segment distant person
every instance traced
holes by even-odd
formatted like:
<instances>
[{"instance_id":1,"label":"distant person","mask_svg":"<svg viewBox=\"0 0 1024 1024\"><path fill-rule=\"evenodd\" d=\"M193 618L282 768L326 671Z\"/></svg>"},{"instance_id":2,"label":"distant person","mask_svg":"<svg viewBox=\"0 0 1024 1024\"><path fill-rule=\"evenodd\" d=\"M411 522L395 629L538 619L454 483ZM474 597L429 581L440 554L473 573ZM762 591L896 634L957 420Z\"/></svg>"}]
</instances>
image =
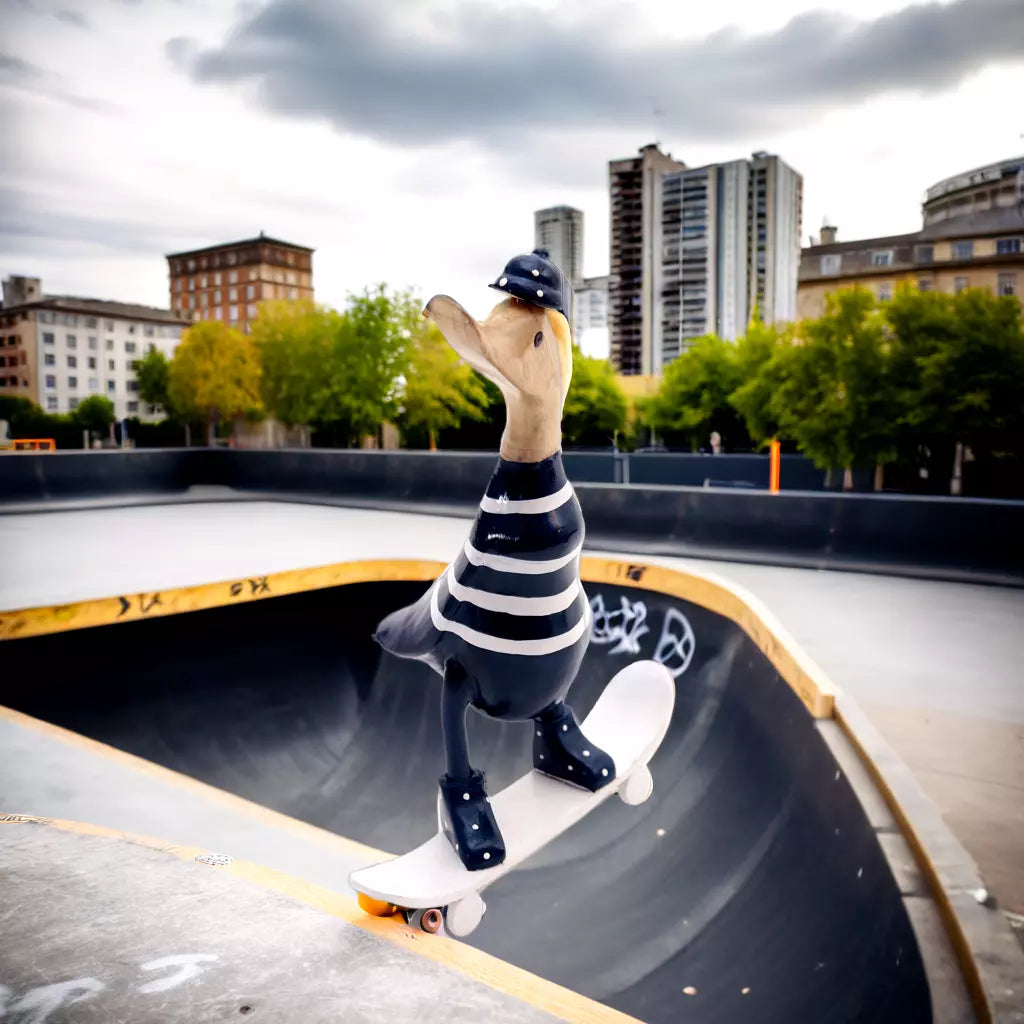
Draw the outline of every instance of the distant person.
<instances>
[{"instance_id":1,"label":"distant person","mask_svg":"<svg viewBox=\"0 0 1024 1024\"><path fill-rule=\"evenodd\" d=\"M716 455L721 453L722 448L721 443L721 436L717 431L713 431L710 436L710 441L712 453Z\"/></svg>"}]
</instances>

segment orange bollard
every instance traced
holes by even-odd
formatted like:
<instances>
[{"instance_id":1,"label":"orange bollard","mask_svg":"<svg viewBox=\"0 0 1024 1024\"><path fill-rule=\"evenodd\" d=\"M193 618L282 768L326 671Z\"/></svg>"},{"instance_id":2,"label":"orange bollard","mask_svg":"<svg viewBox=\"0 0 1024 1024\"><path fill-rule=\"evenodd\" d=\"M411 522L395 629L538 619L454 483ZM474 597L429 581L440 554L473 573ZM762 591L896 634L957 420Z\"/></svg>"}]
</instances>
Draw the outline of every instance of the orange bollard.
<instances>
[{"instance_id":1,"label":"orange bollard","mask_svg":"<svg viewBox=\"0 0 1024 1024\"><path fill-rule=\"evenodd\" d=\"M778 493L780 488L781 450L781 445L779 441L773 439L770 443L770 493Z\"/></svg>"}]
</instances>

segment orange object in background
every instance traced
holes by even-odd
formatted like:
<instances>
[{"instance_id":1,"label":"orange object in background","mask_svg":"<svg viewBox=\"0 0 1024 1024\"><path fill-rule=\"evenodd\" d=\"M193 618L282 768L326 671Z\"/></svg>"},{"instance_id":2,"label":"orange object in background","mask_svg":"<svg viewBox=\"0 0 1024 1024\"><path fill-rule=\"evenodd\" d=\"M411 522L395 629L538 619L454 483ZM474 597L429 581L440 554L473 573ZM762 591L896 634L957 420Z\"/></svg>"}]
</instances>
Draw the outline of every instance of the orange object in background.
<instances>
[{"instance_id":1,"label":"orange object in background","mask_svg":"<svg viewBox=\"0 0 1024 1024\"><path fill-rule=\"evenodd\" d=\"M55 451L55 443L54 439L19 439L12 439L12 445L15 451Z\"/></svg>"},{"instance_id":2,"label":"orange object in background","mask_svg":"<svg viewBox=\"0 0 1024 1024\"><path fill-rule=\"evenodd\" d=\"M780 488L781 448L780 442L773 439L770 443L770 489L771 493L778 493Z\"/></svg>"}]
</instances>

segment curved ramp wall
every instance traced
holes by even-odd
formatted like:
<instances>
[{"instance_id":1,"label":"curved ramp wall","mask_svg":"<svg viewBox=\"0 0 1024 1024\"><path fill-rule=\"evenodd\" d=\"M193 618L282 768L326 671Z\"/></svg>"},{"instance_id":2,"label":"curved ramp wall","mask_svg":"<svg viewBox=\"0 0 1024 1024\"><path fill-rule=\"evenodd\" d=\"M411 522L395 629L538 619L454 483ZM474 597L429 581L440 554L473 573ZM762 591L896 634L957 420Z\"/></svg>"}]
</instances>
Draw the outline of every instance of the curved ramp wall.
<instances>
[{"instance_id":1,"label":"curved ramp wall","mask_svg":"<svg viewBox=\"0 0 1024 1024\"><path fill-rule=\"evenodd\" d=\"M595 612L595 636L569 700L584 715L614 671L631 658L657 656L677 675L678 699L671 731L654 761L655 797L640 809L609 802L488 893L491 912L471 941L513 963L647 1021L670 1021L692 1011L701 1020L942 1021L964 1003L965 982L948 971L948 949L921 875L898 864L909 858L894 819L875 805L831 720L833 697L826 682L742 596L709 580L655 568L586 558L584 575ZM441 764L438 681L426 668L383 656L369 636L385 612L414 599L442 567L432 563L350 563L264 579L266 590L233 580L164 595L147 610L120 607L120 598L5 617L0 629L21 639L3 649L11 670L0 685L0 701L370 845L400 853L433 833L435 784ZM496 790L529 767L529 726L504 726L473 716L472 753ZM967 948L961 962L981 1019L986 1019L986 987ZM37 664L47 664L57 685L27 689L12 683Z\"/></svg>"}]
</instances>

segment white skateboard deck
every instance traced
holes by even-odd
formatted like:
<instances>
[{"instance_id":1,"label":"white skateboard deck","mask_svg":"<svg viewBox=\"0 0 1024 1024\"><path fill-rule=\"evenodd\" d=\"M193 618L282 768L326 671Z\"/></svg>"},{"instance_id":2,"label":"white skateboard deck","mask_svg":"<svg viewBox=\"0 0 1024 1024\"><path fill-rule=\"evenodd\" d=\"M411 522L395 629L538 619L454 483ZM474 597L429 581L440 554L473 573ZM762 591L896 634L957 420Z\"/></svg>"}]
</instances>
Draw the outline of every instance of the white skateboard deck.
<instances>
[{"instance_id":1,"label":"white skateboard deck","mask_svg":"<svg viewBox=\"0 0 1024 1024\"><path fill-rule=\"evenodd\" d=\"M470 934L485 909L479 894L617 792L628 804L638 804L649 798L653 784L647 764L660 745L668 729L674 707L675 681L664 665L655 661L635 661L624 668L611 680L580 727L587 739L613 757L616 779L595 794L532 770L491 798L491 805L505 843L506 857L499 866L469 872L441 832L409 853L353 872L348 880L353 890L376 901L408 910L434 908L447 911L447 931L457 935Z\"/></svg>"}]
</instances>

